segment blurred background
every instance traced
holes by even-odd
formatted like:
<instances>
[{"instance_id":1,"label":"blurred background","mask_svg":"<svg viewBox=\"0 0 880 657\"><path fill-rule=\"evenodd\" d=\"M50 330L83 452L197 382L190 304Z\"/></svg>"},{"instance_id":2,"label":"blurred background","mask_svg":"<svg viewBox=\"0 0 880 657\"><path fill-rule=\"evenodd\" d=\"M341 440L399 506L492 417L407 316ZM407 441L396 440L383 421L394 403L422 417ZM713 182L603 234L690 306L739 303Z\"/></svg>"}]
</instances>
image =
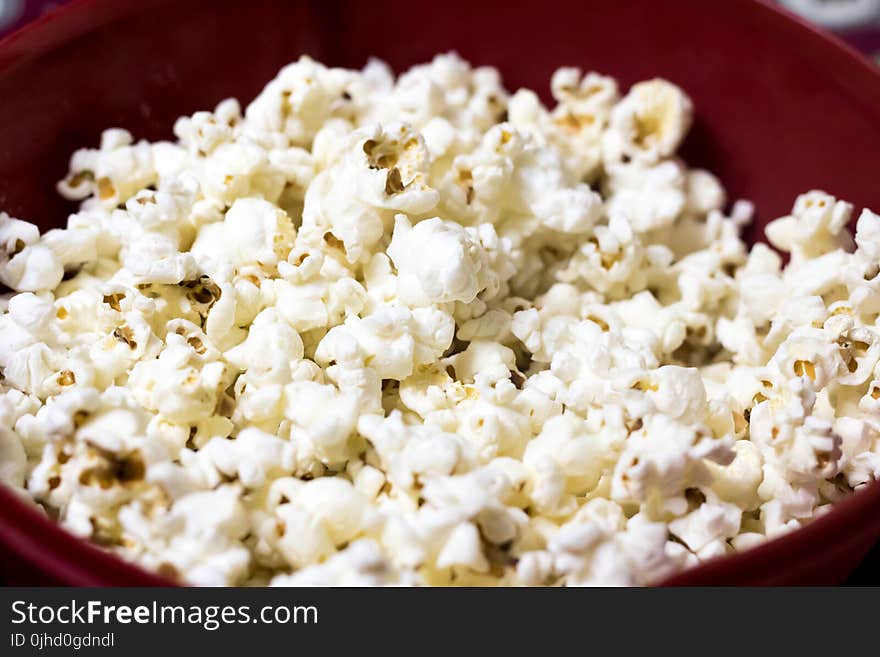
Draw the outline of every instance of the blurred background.
<instances>
[{"instance_id":1,"label":"blurred background","mask_svg":"<svg viewBox=\"0 0 880 657\"><path fill-rule=\"evenodd\" d=\"M833 32L855 48L871 58L880 65L880 0L774 0L780 5L802 16L813 23ZM0 0L0 39L8 34L71 0ZM851 585L880 585L880 546L876 547L847 583Z\"/></svg>"},{"instance_id":2,"label":"blurred background","mask_svg":"<svg viewBox=\"0 0 880 657\"><path fill-rule=\"evenodd\" d=\"M776 0L777 3L821 26L833 31L859 50L880 63L880 0ZM0 38L58 6L71 0L0 0Z\"/></svg>"},{"instance_id":3,"label":"blurred background","mask_svg":"<svg viewBox=\"0 0 880 657\"><path fill-rule=\"evenodd\" d=\"M853 46L880 63L880 0L776 0L777 3L819 25L836 33ZM58 6L71 0L0 0L0 38Z\"/></svg>"}]
</instances>

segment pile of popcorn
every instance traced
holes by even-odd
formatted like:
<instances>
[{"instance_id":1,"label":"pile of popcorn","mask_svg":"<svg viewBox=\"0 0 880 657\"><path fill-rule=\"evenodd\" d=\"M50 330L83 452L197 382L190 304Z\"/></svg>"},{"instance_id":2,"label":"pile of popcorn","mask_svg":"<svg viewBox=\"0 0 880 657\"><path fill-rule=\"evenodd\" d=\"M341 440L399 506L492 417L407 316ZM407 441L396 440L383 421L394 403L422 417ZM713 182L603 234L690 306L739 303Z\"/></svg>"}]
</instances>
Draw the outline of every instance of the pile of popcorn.
<instances>
[{"instance_id":1,"label":"pile of popcorn","mask_svg":"<svg viewBox=\"0 0 880 657\"><path fill-rule=\"evenodd\" d=\"M728 206L723 188L710 172L689 168L675 154L692 120L692 104L680 88L660 78L639 83L624 93L612 78L563 67L552 76L553 110L527 89L508 95L494 68L474 68L450 53L395 78L385 64L373 60L361 71L328 68L306 57L284 68L243 113L235 99L176 121L176 142L135 142L124 129L106 130L99 148L76 151L59 191L82 204L64 228L40 234L36 226L0 213L0 281L13 291L0 297L0 477L74 533L163 575L199 585L530 585L649 584L700 561L748 548L804 524L880 474L880 217L865 209L851 238L852 205L815 190L797 198L792 213L769 224L767 238L788 260L763 243L749 248L738 236L753 210L744 200Z\"/></svg>"}]
</instances>

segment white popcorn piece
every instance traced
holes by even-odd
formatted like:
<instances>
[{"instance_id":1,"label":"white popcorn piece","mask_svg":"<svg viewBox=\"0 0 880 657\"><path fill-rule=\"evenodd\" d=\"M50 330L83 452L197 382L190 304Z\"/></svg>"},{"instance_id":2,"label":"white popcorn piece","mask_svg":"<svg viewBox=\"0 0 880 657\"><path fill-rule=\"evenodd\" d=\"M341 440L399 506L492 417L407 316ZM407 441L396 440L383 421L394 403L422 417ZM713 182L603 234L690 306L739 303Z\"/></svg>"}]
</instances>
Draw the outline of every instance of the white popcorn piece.
<instances>
[{"instance_id":1,"label":"white popcorn piece","mask_svg":"<svg viewBox=\"0 0 880 657\"><path fill-rule=\"evenodd\" d=\"M227 212L224 221L224 240L228 248L227 261L236 266L255 264L265 267L271 267L286 259L294 241L295 230L289 217L281 210L269 202L259 199L241 198L236 200Z\"/></svg>"},{"instance_id":2,"label":"white popcorn piece","mask_svg":"<svg viewBox=\"0 0 880 657\"><path fill-rule=\"evenodd\" d=\"M271 586L343 586L366 587L397 585L401 583L399 575L383 554L381 548L375 541L368 539L359 539L344 550L330 557L325 563L308 567L289 575L278 575L271 580Z\"/></svg>"},{"instance_id":3,"label":"white popcorn piece","mask_svg":"<svg viewBox=\"0 0 880 657\"><path fill-rule=\"evenodd\" d=\"M682 90L672 83L660 78L634 84L629 92L612 110L609 130L606 139L606 158L619 151L621 156L627 156L650 164L674 154L690 127L693 111L692 103Z\"/></svg>"},{"instance_id":4,"label":"white popcorn piece","mask_svg":"<svg viewBox=\"0 0 880 657\"><path fill-rule=\"evenodd\" d=\"M849 234L841 234L842 229L848 224L852 211L852 205L838 200L826 193L814 190L800 196L796 199L791 215L777 219L767 224L766 233L769 242L781 250L791 252L795 258L808 257L814 258L840 246L845 246L849 238Z\"/></svg>"},{"instance_id":5,"label":"white popcorn piece","mask_svg":"<svg viewBox=\"0 0 880 657\"><path fill-rule=\"evenodd\" d=\"M536 469L535 483L537 504L552 512L564 493L579 495L592 491L598 483L602 473L607 447L599 436L589 435L581 419L570 415L559 415L544 424L541 433L529 442L523 456L524 463ZM548 476L552 479L560 476L561 487L550 493L558 485L546 480Z\"/></svg>"},{"instance_id":6,"label":"white popcorn piece","mask_svg":"<svg viewBox=\"0 0 880 657\"><path fill-rule=\"evenodd\" d=\"M51 248L39 243L31 246L26 246L4 263L0 269L0 283L5 285L15 290L32 292L53 289L60 283L64 274L64 268L62 262Z\"/></svg>"},{"instance_id":7,"label":"white popcorn piece","mask_svg":"<svg viewBox=\"0 0 880 657\"><path fill-rule=\"evenodd\" d=\"M132 134L120 129L110 129L103 132L99 149L82 149L75 152L70 161L70 172L67 178L58 184L58 191L67 198L74 200L90 199L96 205L111 208L123 203L137 191L155 182L157 177L152 146L144 141L134 144Z\"/></svg>"},{"instance_id":8,"label":"white popcorn piece","mask_svg":"<svg viewBox=\"0 0 880 657\"><path fill-rule=\"evenodd\" d=\"M0 481L11 487L23 487L26 477L28 461L26 452L20 438L12 428L13 424L7 410L2 418L3 425L0 429Z\"/></svg>"},{"instance_id":9,"label":"white popcorn piece","mask_svg":"<svg viewBox=\"0 0 880 657\"><path fill-rule=\"evenodd\" d=\"M488 570L489 564L482 551L479 533L476 527L470 523L462 523L453 529L438 557L436 563L439 568L446 568L454 566L461 566L477 572L484 572Z\"/></svg>"},{"instance_id":10,"label":"white popcorn piece","mask_svg":"<svg viewBox=\"0 0 880 657\"><path fill-rule=\"evenodd\" d=\"M405 303L419 306L457 301L469 304L486 286L485 280L488 263L481 246L466 229L455 223L434 218L420 222L413 227L405 216L398 215L388 253L398 272L398 295Z\"/></svg>"},{"instance_id":11,"label":"white popcorn piece","mask_svg":"<svg viewBox=\"0 0 880 657\"><path fill-rule=\"evenodd\" d=\"M702 552L717 541L724 541L735 536L740 529L742 511L737 505L728 503L712 503L707 501L691 512L669 523L669 529L677 537L682 540L691 551L701 553L701 559L718 554L714 552L710 555Z\"/></svg>"},{"instance_id":12,"label":"white popcorn piece","mask_svg":"<svg viewBox=\"0 0 880 657\"><path fill-rule=\"evenodd\" d=\"M606 203L606 211L610 217L620 221L625 221L637 232L644 232L668 226L674 222L686 208L687 194L685 171L678 162L670 160L647 166L637 162L610 166L607 184L609 193Z\"/></svg>"},{"instance_id":13,"label":"white popcorn piece","mask_svg":"<svg viewBox=\"0 0 880 657\"><path fill-rule=\"evenodd\" d=\"M347 139L346 155L338 164L318 174L306 192L302 230L313 242L322 239L331 243L340 242L346 259L353 263L369 257L370 252L383 235L395 212L422 214L431 210L437 203L438 193L427 184L428 155L421 136L405 124L393 123L384 127L379 125L353 133Z\"/></svg>"},{"instance_id":14,"label":"white popcorn piece","mask_svg":"<svg viewBox=\"0 0 880 657\"><path fill-rule=\"evenodd\" d=\"M338 390L333 386L310 381L296 381L286 385L284 389L285 408L284 415L291 423L291 439L297 447L297 458L308 459L317 459L325 463L343 463L349 455L349 438L356 425L358 408L356 395L350 390Z\"/></svg>"},{"instance_id":15,"label":"white popcorn piece","mask_svg":"<svg viewBox=\"0 0 880 657\"><path fill-rule=\"evenodd\" d=\"M294 445L254 428L243 429L232 441L217 437L211 439L199 452L212 462L225 476L236 477L246 486L256 488L262 485L273 472L287 474L296 470L295 451Z\"/></svg>"},{"instance_id":16,"label":"white popcorn piece","mask_svg":"<svg viewBox=\"0 0 880 657\"><path fill-rule=\"evenodd\" d=\"M715 463L706 463L712 475L711 489L723 500L729 502L746 511L752 511L759 505L760 501L758 490L763 478L763 461L759 448L751 442L746 440L738 440L733 444L734 458L726 467Z\"/></svg>"}]
</instances>

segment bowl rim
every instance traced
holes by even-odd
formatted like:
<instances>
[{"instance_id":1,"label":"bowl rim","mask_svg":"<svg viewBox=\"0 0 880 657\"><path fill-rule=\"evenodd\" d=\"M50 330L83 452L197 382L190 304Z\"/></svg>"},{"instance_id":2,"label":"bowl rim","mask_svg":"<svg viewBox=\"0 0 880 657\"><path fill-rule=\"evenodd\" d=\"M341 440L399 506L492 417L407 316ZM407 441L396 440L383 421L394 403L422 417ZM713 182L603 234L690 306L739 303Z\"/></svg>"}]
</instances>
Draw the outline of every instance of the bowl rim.
<instances>
[{"instance_id":1,"label":"bowl rim","mask_svg":"<svg viewBox=\"0 0 880 657\"><path fill-rule=\"evenodd\" d=\"M0 483L0 553L12 554L53 580L79 586L116 585L164 586L175 583L76 536L49 518L36 503L26 499L25 494ZM732 574L738 571L752 573L749 579L773 582L773 573L792 554L819 553L827 549L830 536L846 537L851 526L869 514L880 512L880 479L865 485L804 526L744 551L707 560L659 581L658 585L690 585L732 581ZM0 75L30 60L117 19L144 9L145 5L170 0L150 0L143 2L112 0L72 0L55 8L0 39ZM836 36L769 0L731 0L744 8L786 30L805 47L819 50L841 68L840 75L853 85L873 85L872 92L880 95L880 67ZM72 29L64 24L72 18L77 18ZM837 547L847 542L845 538L836 543ZM857 533L850 541L863 538Z\"/></svg>"}]
</instances>

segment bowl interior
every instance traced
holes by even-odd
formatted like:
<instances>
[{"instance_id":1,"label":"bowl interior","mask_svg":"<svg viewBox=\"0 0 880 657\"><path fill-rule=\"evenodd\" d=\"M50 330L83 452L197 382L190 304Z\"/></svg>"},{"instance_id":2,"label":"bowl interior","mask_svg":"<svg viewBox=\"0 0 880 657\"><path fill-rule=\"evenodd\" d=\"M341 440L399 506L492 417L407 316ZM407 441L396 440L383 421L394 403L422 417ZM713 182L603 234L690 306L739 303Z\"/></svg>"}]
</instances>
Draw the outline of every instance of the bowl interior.
<instances>
[{"instance_id":1,"label":"bowl interior","mask_svg":"<svg viewBox=\"0 0 880 657\"><path fill-rule=\"evenodd\" d=\"M686 160L717 173L733 198L747 198L757 203L758 217L749 238L760 237L763 223L788 211L796 194L817 187L862 206L880 207L880 190L873 165L880 150L880 78L870 65L793 20L755 0L656 2L652 0L549 1L517 5L448 0L441 5L418 5L403 0L314 2L207 0L82 0L0 44L0 209L46 228L60 226L73 208L55 193L55 182L65 175L68 157L76 148L96 145L101 129L113 126L128 128L137 138L169 138L175 117L208 108L229 95L248 102L282 65L306 53L328 64L360 67L373 55L384 59L399 71L452 48L474 63L499 66L509 90L528 85L548 100L549 77L557 66L572 65L613 75L624 85L658 75L680 84L694 99L697 120L683 151Z\"/></svg>"}]
</instances>

